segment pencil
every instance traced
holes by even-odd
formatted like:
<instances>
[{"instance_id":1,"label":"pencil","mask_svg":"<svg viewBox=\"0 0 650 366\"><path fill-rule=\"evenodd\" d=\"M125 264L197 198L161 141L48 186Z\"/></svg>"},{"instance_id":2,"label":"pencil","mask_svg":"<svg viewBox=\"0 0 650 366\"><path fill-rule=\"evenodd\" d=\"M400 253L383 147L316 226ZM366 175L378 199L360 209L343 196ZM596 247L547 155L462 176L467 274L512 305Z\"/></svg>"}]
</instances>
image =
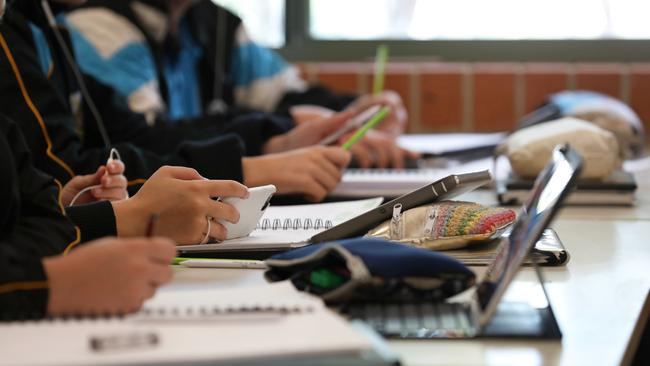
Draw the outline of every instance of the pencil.
<instances>
[{"instance_id":1,"label":"pencil","mask_svg":"<svg viewBox=\"0 0 650 366\"><path fill-rule=\"evenodd\" d=\"M385 73L385 69L388 58L389 50L388 45L382 44L378 46L376 53L374 74L373 83L373 94L376 95L380 94L383 90L384 86Z\"/></svg>"},{"instance_id":2,"label":"pencil","mask_svg":"<svg viewBox=\"0 0 650 366\"><path fill-rule=\"evenodd\" d=\"M390 107L383 107L375 114L359 129L342 145L342 148L347 151L349 151L353 145L361 139L367 132L378 124L387 116L390 111Z\"/></svg>"}]
</instances>

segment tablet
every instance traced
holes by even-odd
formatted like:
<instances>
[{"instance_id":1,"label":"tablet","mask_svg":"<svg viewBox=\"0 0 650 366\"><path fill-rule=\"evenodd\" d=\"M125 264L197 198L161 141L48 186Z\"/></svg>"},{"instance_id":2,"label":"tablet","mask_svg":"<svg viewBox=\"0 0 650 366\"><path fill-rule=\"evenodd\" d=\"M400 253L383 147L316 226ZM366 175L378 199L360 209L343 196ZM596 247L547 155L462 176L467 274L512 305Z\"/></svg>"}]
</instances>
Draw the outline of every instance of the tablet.
<instances>
[{"instance_id":1,"label":"tablet","mask_svg":"<svg viewBox=\"0 0 650 366\"><path fill-rule=\"evenodd\" d=\"M453 198L462 194L473 190L491 181L492 177L488 169L478 172L450 175L435 182L426 185L416 190L401 196L365 213L313 236L309 243L317 243L342 239L365 235L371 229L392 217L393 207L400 204L402 212L415 207L434 202Z\"/></svg>"}]
</instances>

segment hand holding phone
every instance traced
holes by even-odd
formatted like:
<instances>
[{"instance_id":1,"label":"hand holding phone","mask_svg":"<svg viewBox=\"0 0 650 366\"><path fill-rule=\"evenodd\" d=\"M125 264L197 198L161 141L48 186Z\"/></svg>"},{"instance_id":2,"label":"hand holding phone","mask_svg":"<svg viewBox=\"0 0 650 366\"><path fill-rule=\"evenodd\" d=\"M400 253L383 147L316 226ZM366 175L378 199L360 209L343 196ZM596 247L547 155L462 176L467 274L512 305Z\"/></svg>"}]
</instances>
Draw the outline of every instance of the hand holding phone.
<instances>
[{"instance_id":1,"label":"hand holding phone","mask_svg":"<svg viewBox=\"0 0 650 366\"><path fill-rule=\"evenodd\" d=\"M242 237L249 235L255 228L270 203L270 201L277 188L273 185L266 185L257 187L249 188L249 197L245 199L237 197L232 197L224 198L222 201L235 207L240 214L240 218L239 222L235 224L222 220L218 220L227 230L227 235L226 239L230 239Z\"/></svg>"},{"instance_id":2,"label":"hand holding phone","mask_svg":"<svg viewBox=\"0 0 650 366\"><path fill-rule=\"evenodd\" d=\"M381 107L380 105L374 105L362 111L362 112L351 118L338 130L334 132L328 136L322 139L319 143L321 145L330 145L338 141L342 137L352 131L361 127L377 113L380 111Z\"/></svg>"}]
</instances>

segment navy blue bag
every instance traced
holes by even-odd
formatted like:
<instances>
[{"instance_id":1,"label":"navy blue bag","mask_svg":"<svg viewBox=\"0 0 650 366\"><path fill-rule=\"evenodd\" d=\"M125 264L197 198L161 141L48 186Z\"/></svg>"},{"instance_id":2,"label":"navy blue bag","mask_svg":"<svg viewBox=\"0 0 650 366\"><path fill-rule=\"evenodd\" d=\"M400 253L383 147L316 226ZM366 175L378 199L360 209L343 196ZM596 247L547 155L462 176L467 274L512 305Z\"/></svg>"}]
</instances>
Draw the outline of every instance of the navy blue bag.
<instances>
[{"instance_id":1,"label":"navy blue bag","mask_svg":"<svg viewBox=\"0 0 650 366\"><path fill-rule=\"evenodd\" d=\"M268 281L279 281L290 279L297 288L320 296L326 301L332 303L356 300L363 301L409 301L418 300L439 301L463 291L475 283L475 274L458 260L443 254L375 238L359 238L311 245L276 255L266 260L269 269L265 274Z\"/></svg>"}]
</instances>

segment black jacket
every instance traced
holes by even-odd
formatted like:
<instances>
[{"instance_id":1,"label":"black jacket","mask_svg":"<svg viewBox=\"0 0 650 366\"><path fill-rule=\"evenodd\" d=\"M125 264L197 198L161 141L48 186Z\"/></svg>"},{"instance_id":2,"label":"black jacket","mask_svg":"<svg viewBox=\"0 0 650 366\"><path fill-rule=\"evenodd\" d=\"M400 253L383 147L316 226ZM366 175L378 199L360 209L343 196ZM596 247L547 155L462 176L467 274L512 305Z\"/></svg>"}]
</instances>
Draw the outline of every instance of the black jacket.
<instances>
[{"instance_id":1,"label":"black jacket","mask_svg":"<svg viewBox=\"0 0 650 366\"><path fill-rule=\"evenodd\" d=\"M100 142L94 122L86 111L81 110L81 122L76 122L71 101L77 93L77 86L60 49L55 42L50 42L53 68L49 76L44 75L38 62L32 33L28 21L22 14L29 14L29 19L33 24L40 25L49 39L53 39L52 32L43 26L46 22L35 0L21 0L9 9L0 28L0 112L18 122L34 155L34 164L64 184L74 175L91 173L108 158L109 149ZM210 138L210 133L197 130L187 124L180 124L175 127L152 129L146 128L144 118L130 112L103 108L103 119L112 121L106 125L113 140L113 146L118 149L126 166L126 177L133 183L141 182L162 165L178 165L194 167L207 178L243 180L241 162L245 147L241 137L232 133ZM227 127L233 129L240 129L261 140L263 133L274 134L283 128L250 128L256 121L247 120ZM110 91L97 82L88 79L89 92L97 99L111 98ZM143 149L129 142L133 140L156 149L158 153ZM202 139L184 142L186 135L192 135ZM228 132L222 125L220 132ZM85 139L79 137L86 131Z\"/></svg>"},{"instance_id":2,"label":"black jacket","mask_svg":"<svg viewBox=\"0 0 650 366\"><path fill-rule=\"evenodd\" d=\"M80 243L78 231L75 227L63 214L57 199L59 192L51 178L32 167L30 155L18 127L14 124L0 117L0 193L0 318L28 317L41 316L45 313L48 293L46 278L41 262L42 258L60 254Z\"/></svg>"}]
</instances>

